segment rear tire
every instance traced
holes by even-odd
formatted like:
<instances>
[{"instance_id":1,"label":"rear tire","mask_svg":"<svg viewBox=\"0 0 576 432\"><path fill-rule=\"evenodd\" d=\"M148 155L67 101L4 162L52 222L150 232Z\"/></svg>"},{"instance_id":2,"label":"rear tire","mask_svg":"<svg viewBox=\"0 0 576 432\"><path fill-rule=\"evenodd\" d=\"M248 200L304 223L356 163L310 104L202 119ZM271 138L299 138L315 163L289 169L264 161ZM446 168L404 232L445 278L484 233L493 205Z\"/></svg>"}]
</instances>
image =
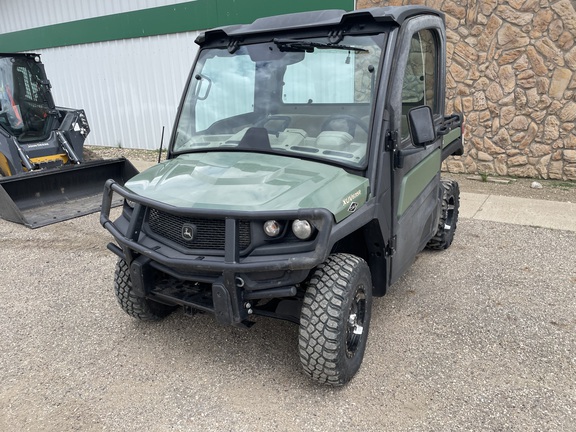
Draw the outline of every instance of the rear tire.
<instances>
[{"instance_id":1,"label":"rear tire","mask_svg":"<svg viewBox=\"0 0 576 432\"><path fill-rule=\"evenodd\" d=\"M299 335L299 349L300 359L306 373L314 380L334 386L344 385L353 377L361 366L366 346L371 315L372 295L372 282L369 268L365 261L353 255L345 254L333 254L316 269L310 281L305 295L301 312Z\"/></svg>"},{"instance_id":2,"label":"rear tire","mask_svg":"<svg viewBox=\"0 0 576 432\"><path fill-rule=\"evenodd\" d=\"M457 182L453 180L442 179L441 184L443 192L441 213L436 233L428 243L426 248L435 250L443 250L448 248L452 243L455 233L458 221L459 205L459 186Z\"/></svg>"},{"instance_id":3,"label":"rear tire","mask_svg":"<svg viewBox=\"0 0 576 432\"><path fill-rule=\"evenodd\" d=\"M114 290L116 298L121 308L129 315L140 320L147 321L157 321L167 316L174 311L176 307L166 305L150 300L141 297L135 294L132 286L129 268L127 264L123 259L119 259L116 265L114 277Z\"/></svg>"}]
</instances>

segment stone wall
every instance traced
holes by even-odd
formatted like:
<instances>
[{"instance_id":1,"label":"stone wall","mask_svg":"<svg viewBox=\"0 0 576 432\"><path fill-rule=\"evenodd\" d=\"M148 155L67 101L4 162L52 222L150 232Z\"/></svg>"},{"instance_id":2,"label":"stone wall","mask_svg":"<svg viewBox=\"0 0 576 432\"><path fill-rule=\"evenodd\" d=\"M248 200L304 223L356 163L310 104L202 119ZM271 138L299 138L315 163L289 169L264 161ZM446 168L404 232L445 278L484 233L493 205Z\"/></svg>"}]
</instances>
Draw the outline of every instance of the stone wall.
<instances>
[{"instance_id":1,"label":"stone wall","mask_svg":"<svg viewBox=\"0 0 576 432\"><path fill-rule=\"evenodd\" d=\"M397 1L357 0L357 8L392 5L421 4L441 10L446 14L447 32L447 112L456 111L465 113L465 152L464 156L451 158L443 167L453 173L479 173L551 179L576 180L576 0L457 0Z\"/></svg>"}]
</instances>

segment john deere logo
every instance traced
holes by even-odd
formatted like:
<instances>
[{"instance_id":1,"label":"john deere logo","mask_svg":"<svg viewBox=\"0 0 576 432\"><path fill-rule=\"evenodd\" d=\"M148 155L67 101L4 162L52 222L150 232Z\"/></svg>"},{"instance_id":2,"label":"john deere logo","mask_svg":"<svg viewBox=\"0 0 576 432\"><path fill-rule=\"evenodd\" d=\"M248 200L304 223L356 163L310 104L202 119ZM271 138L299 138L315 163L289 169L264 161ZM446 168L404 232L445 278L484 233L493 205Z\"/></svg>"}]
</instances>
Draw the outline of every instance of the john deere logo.
<instances>
[{"instance_id":1,"label":"john deere logo","mask_svg":"<svg viewBox=\"0 0 576 432\"><path fill-rule=\"evenodd\" d=\"M195 237L196 229L195 225L189 224L183 224L181 233L182 239L188 242L189 242L193 241Z\"/></svg>"}]
</instances>

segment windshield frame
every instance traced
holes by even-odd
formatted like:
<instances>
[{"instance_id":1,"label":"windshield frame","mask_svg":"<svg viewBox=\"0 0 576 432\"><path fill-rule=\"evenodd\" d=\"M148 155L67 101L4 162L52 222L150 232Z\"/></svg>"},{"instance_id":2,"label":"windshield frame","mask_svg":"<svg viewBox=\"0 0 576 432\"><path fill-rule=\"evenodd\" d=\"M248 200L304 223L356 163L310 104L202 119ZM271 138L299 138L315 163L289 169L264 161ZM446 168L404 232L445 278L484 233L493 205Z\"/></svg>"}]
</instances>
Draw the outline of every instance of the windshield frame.
<instances>
[{"instance_id":1,"label":"windshield frame","mask_svg":"<svg viewBox=\"0 0 576 432\"><path fill-rule=\"evenodd\" d=\"M211 151L257 151L314 160L358 170L365 170L370 151L371 125L378 92L379 76L389 32L381 29L376 32L346 35L337 43L332 42L327 35L317 36L300 39L291 34L289 40L294 44L276 43L274 39L262 40L248 40L240 45L230 46L217 45L204 47L199 52L191 72L179 107L170 142L168 156L170 158L187 153ZM205 63L215 57L249 56L257 62L266 62L259 57L258 48L263 48L270 53L269 62L276 61L277 68L270 76L272 83L284 80L287 69L292 66L299 55L312 55L317 56L324 53L341 57L347 65L352 57L352 67L358 67L359 59L371 55L370 63L364 66L366 71L363 83L369 86L368 99L355 99L358 77L351 77L354 95L350 102L312 101L292 101L285 99L283 89L273 85L266 85L263 80L258 81L255 93L254 105L250 113L238 114L245 121L248 117L254 125L258 118L263 118L265 113L275 118L271 120L281 124L283 118L303 114L312 115L315 109L327 119L331 115L336 116L341 125L341 129L331 134L333 141L325 133L322 139L332 150L319 154L312 151L280 151L278 146L265 144L254 148L238 148L231 145L184 147L181 140L184 121L198 121L195 111L199 101L205 99L207 94L198 89L199 81L206 80ZM362 129L364 150L357 149L346 156L339 156L340 150L352 142L357 144L350 135L355 129ZM354 112L361 112L363 119L361 123L349 119ZM266 124L270 138L274 141L280 131L270 132L270 126ZM196 124L185 126L197 136L201 131L197 131ZM210 92L209 87L214 84L208 81L205 85L205 91ZM285 55L295 57L290 60L281 60ZM252 139L263 139L262 135L257 133ZM202 132L210 131L214 123ZM265 103L276 104L272 109ZM284 128L293 132L296 127ZM373 50L369 54L366 46ZM298 139L291 136L289 141ZM227 119L233 121L235 115ZM332 157L326 157L325 153L329 153ZM303 147L295 145L293 148Z\"/></svg>"}]
</instances>

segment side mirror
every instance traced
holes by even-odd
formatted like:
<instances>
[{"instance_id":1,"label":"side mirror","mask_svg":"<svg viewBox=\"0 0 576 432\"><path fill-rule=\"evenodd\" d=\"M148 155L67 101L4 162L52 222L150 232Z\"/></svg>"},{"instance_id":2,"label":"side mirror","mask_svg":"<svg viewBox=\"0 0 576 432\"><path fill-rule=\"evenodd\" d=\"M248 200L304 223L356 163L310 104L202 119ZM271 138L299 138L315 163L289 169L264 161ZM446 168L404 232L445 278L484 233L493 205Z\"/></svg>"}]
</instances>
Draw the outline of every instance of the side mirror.
<instances>
[{"instance_id":1,"label":"side mirror","mask_svg":"<svg viewBox=\"0 0 576 432\"><path fill-rule=\"evenodd\" d=\"M423 105L411 109L408 113L408 122L410 133L414 146L419 147L423 147L434 142L437 138L436 131L434 124L431 107Z\"/></svg>"}]
</instances>

